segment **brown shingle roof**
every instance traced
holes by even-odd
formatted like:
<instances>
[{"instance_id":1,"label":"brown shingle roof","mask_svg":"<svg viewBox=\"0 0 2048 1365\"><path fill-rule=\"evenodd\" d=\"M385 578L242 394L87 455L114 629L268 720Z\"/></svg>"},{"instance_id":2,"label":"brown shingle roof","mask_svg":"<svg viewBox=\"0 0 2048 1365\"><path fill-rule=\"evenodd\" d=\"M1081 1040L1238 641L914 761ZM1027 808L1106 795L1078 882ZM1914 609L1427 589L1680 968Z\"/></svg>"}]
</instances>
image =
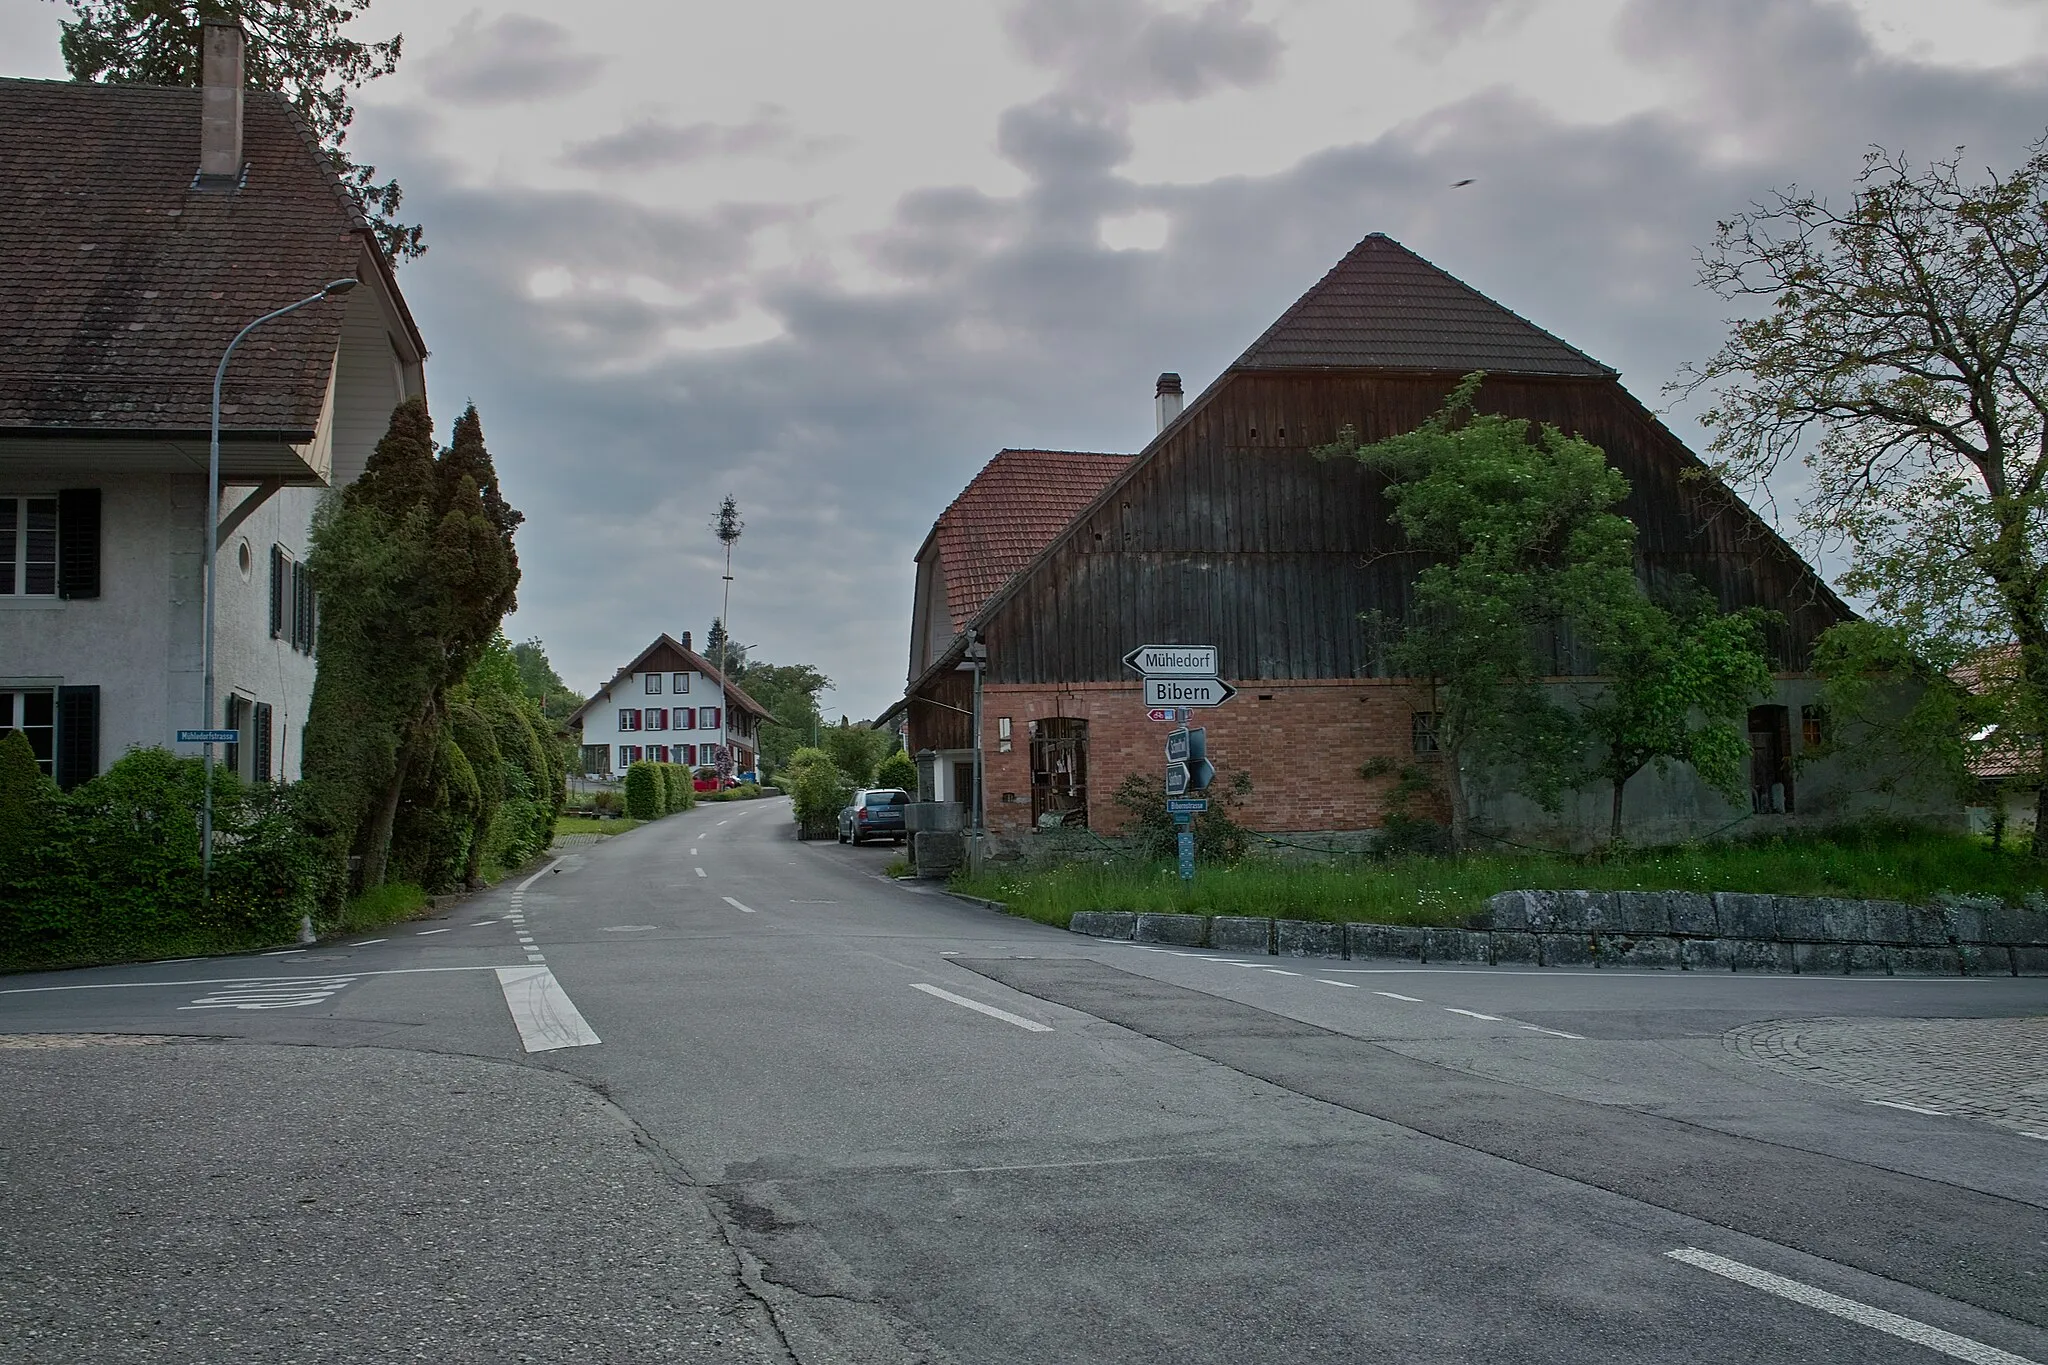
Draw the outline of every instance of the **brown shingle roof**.
<instances>
[{"instance_id":1,"label":"brown shingle roof","mask_svg":"<svg viewBox=\"0 0 2048 1365\"><path fill-rule=\"evenodd\" d=\"M1032 450L1004 450L991 460L936 521L933 536L945 580L951 629L958 634L988 599L1031 562L1115 476L1128 467L1134 455Z\"/></svg>"},{"instance_id":2,"label":"brown shingle roof","mask_svg":"<svg viewBox=\"0 0 2048 1365\"><path fill-rule=\"evenodd\" d=\"M192 189L198 160L201 90L0 79L0 283L0 429L192 432L208 427L212 374L226 345L243 324L360 270L368 226L299 118L275 95L249 90L244 101L245 183L233 193ZM238 349L224 390L223 425L230 433L312 433L318 419L343 319L342 301L314 305L263 327Z\"/></svg>"},{"instance_id":3,"label":"brown shingle roof","mask_svg":"<svg viewBox=\"0 0 2048 1365\"><path fill-rule=\"evenodd\" d=\"M722 674L705 657L664 632L564 721L564 729L580 728L582 719L601 701L609 700L611 692L637 672L649 671L668 672L676 662L703 675L714 684L722 680ZM734 683L726 681L722 690L728 699L762 719L772 719L772 712ZM651 671L645 667L659 656L663 657L663 667Z\"/></svg>"},{"instance_id":4,"label":"brown shingle roof","mask_svg":"<svg viewBox=\"0 0 2048 1365\"><path fill-rule=\"evenodd\" d=\"M1366 237L1248 348L1232 369L1279 369L1366 367L1458 373L1477 371L1604 378L1616 372L1504 307L1384 235L1376 233Z\"/></svg>"}]
</instances>

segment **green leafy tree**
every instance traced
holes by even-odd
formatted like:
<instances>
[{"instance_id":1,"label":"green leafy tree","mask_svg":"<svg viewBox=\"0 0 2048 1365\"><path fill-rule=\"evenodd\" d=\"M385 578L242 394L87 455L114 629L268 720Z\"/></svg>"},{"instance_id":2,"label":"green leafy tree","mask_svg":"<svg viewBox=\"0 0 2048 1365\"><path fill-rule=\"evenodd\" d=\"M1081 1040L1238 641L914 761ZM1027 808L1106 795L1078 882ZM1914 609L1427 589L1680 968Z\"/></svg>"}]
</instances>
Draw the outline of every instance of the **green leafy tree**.
<instances>
[{"instance_id":1,"label":"green leafy tree","mask_svg":"<svg viewBox=\"0 0 2048 1365\"><path fill-rule=\"evenodd\" d=\"M905 751L898 748L887 755L878 766L875 779L876 786L899 788L914 795L918 789L918 772L915 760Z\"/></svg>"},{"instance_id":2,"label":"green leafy tree","mask_svg":"<svg viewBox=\"0 0 2048 1365\"><path fill-rule=\"evenodd\" d=\"M792 795L793 815L803 838L821 837L835 828L839 812L850 802L854 786L832 755L821 748L797 749L791 756L784 775L785 784Z\"/></svg>"},{"instance_id":3,"label":"green leafy tree","mask_svg":"<svg viewBox=\"0 0 2048 1365\"><path fill-rule=\"evenodd\" d=\"M808 664L781 665L752 662L744 671L744 689L771 712L759 731L760 763L764 775L781 773L796 749L809 745L821 728L818 696L831 685L829 677Z\"/></svg>"},{"instance_id":4,"label":"green leafy tree","mask_svg":"<svg viewBox=\"0 0 2048 1365\"><path fill-rule=\"evenodd\" d=\"M751 684L747 683L750 668L749 646L730 638L722 618L715 618L706 636L705 654L717 667L722 666L734 683L746 683L751 693Z\"/></svg>"},{"instance_id":5,"label":"green leafy tree","mask_svg":"<svg viewBox=\"0 0 2048 1365\"><path fill-rule=\"evenodd\" d=\"M1580 708L1579 718L1595 750L1591 773L1609 783L1611 794L1610 840L1621 841L1625 790L1630 779L1653 763L1661 772L1671 761L1689 764L1707 784L1734 802L1742 797L1749 749L1745 721L1750 700L1771 693L1774 679L1763 636L1765 614L1755 610L1723 614L1708 595L1695 590L1680 595L1668 608L1644 596L1614 603L1610 614L1596 625L1602 687Z\"/></svg>"},{"instance_id":6,"label":"green leafy tree","mask_svg":"<svg viewBox=\"0 0 2048 1365\"><path fill-rule=\"evenodd\" d=\"M820 734L820 747L828 753L853 785L858 788L874 787L876 771L881 761L896 745L893 733L873 729L866 725L849 723L843 718L838 725L825 727Z\"/></svg>"},{"instance_id":7,"label":"green leafy tree","mask_svg":"<svg viewBox=\"0 0 2048 1365\"><path fill-rule=\"evenodd\" d=\"M1837 664L1891 658L1896 682L1980 673L1997 718L1946 746L1989 745L2024 761L2040 791L2033 852L2048 852L2048 555L2048 137L2011 174L1966 179L1958 157L1915 168L1904 155L1881 150L1869 154L1848 204L1839 207L1795 188L1723 223L1702 258L1702 282L1726 299L1767 305L1759 315L1734 321L1719 352L1680 379L1679 392L1711 394L1707 422L1722 476L1738 488L1759 489L1788 463L1804 463L1810 487L1798 515L1810 540L1845 547L1851 560L1841 586L1870 602L1889 639L1858 632L1828 652ZM1969 710L1937 686L1919 694L1928 708L1909 724L1922 733ZM2003 652L2013 656L2010 670L1980 667Z\"/></svg>"},{"instance_id":8,"label":"green leafy tree","mask_svg":"<svg viewBox=\"0 0 2048 1365\"><path fill-rule=\"evenodd\" d=\"M54 781L42 772L28 738L18 729L0 730L0 903L13 903L9 888L22 889L29 882L35 857L50 839L50 827L57 817L60 793Z\"/></svg>"},{"instance_id":9,"label":"green leafy tree","mask_svg":"<svg viewBox=\"0 0 2048 1365\"><path fill-rule=\"evenodd\" d=\"M206 20L231 20L246 32L245 79L251 87L280 93L304 118L369 217L387 256L395 263L416 258L426 251L421 227L404 223L397 217L404 196L395 178L378 183L376 167L356 161L344 145L353 119L352 93L367 82L392 73L401 57L401 34L382 41L361 41L344 31L372 0L61 0L74 16L61 24L60 51L70 76L80 81L169 86L197 86L201 79L200 25Z\"/></svg>"},{"instance_id":10,"label":"green leafy tree","mask_svg":"<svg viewBox=\"0 0 2048 1365\"><path fill-rule=\"evenodd\" d=\"M1389 480L1386 495L1409 546L1432 561L1416 575L1412 610L1390 655L1397 672L1429 683L1455 847L1470 844L1473 785L1500 773L1515 773L1521 790L1551 808L1576 776L1583 736L1572 715L1549 698L1541 682L1550 669L1538 646L1544 632L1577 622L1606 620L1638 594L1633 567L1633 525L1612 510L1629 486L1596 446L1551 427L1479 412L1473 407L1483 375L1463 379L1439 412L1413 432L1363 447L1348 435L1319 455L1356 457Z\"/></svg>"},{"instance_id":11,"label":"green leafy tree","mask_svg":"<svg viewBox=\"0 0 2048 1365\"><path fill-rule=\"evenodd\" d=\"M547 721L559 728L587 699L570 688L551 664L542 641L537 636L510 647L523 690L538 703Z\"/></svg>"}]
</instances>

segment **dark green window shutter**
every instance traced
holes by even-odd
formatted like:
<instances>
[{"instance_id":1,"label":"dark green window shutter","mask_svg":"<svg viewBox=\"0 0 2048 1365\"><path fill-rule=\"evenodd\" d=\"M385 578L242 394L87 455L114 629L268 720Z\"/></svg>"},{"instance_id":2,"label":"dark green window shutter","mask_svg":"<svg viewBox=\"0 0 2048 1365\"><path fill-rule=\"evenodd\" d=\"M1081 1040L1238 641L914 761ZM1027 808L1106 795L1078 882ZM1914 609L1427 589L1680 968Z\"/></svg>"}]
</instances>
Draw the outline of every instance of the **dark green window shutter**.
<instances>
[{"instance_id":1,"label":"dark green window shutter","mask_svg":"<svg viewBox=\"0 0 2048 1365\"><path fill-rule=\"evenodd\" d=\"M55 777L61 789L70 790L97 775L99 750L99 686L62 686L57 689Z\"/></svg>"},{"instance_id":2,"label":"dark green window shutter","mask_svg":"<svg viewBox=\"0 0 2048 1365\"><path fill-rule=\"evenodd\" d=\"M58 498L58 596L64 599L92 599L101 596L101 489L59 490Z\"/></svg>"},{"instance_id":3,"label":"dark green window shutter","mask_svg":"<svg viewBox=\"0 0 2048 1365\"><path fill-rule=\"evenodd\" d=\"M282 547L274 544L270 550L270 618L269 633L272 638L283 638L285 630L285 615L287 563Z\"/></svg>"},{"instance_id":4,"label":"dark green window shutter","mask_svg":"<svg viewBox=\"0 0 2048 1365\"><path fill-rule=\"evenodd\" d=\"M273 706L269 703L257 703L254 708L252 741L254 746L254 781L269 782L273 779Z\"/></svg>"}]
</instances>

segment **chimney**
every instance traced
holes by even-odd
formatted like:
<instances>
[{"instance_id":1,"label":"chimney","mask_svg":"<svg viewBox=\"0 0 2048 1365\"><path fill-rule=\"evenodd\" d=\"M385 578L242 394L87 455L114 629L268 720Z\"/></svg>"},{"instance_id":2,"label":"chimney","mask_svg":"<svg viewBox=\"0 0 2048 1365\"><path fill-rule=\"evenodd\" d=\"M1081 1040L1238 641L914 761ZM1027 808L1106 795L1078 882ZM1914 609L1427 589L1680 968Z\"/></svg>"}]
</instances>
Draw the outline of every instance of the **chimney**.
<instances>
[{"instance_id":1,"label":"chimney","mask_svg":"<svg viewBox=\"0 0 2048 1365\"><path fill-rule=\"evenodd\" d=\"M688 631L683 631L680 636L680 643L685 650L689 650L693 649L692 640L692 633Z\"/></svg>"},{"instance_id":2,"label":"chimney","mask_svg":"<svg viewBox=\"0 0 2048 1365\"><path fill-rule=\"evenodd\" d=\"M1183 394L1181 378L1176 372L1160 373L1156 384L1155 397L1158 431L1162 431L1182 412Z\"/></svg>"},{"instance_id":3,"label":"chimney","mask_svg":"<svg viewBox=\"0 0 2048 1365\"><path fill-rule=\"evenodd\" d=\"M225 21L207 21L201 27L202 83L201 145L198 183L215 188L231 188L239 182L243 169L243 100L245 35L239 26Z\"/></svg>"}]
</instances>

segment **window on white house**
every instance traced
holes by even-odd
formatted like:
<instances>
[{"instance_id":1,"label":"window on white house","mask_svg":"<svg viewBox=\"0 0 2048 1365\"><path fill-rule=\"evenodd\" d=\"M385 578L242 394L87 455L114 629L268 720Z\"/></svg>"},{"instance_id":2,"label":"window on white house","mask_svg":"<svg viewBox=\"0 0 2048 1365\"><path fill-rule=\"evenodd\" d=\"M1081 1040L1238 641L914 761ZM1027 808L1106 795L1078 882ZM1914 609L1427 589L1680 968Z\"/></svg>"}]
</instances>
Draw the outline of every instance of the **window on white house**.
<instances>
[{"instance_id":1,"label":"window on white house","mask_svg":"<svg viewBox=\"0 0 2048 1365\"><path fill-rule=\"evenodd\" d=\"M670 761L669 756L669 747L665 745L649 745L647 749L648 760L655 763L666 764Z\"/></svg>"},{"instance_id":2,"label":"window on white house","mask_svg":"<svg viewBox=\"0 0 2048 1365\"><path fill-rule=\"evenodd\" d=\"M699 729L716 730L720 728L722 717L722 709L715 707L699 708Z\"/></svg>"},{"instance_id":3,"label":"window on white house","mask_svg":"<svg viewBox=\"0 0 2048 1365\"><path fill-rule=\"evenodd\" d=\"M641 761L642 751L641 746L621 745L619 749L621 771L635 762Z\"/></svg>"},{"instance_id":4,"label":"window on white house","mask_svg":"<svg viewBox=\"0 0 2048 1365\"><path fill-rule=\"evenodd\" d=\"M678 707L673 709L672 728L679 730L692 730L696 728L696 713L695 708L685 707Z\"/></svg>"},{"instance_id":5,"label":"window on white house","mask_svg":"<svg viewBox=\"0 0 2048 1365\"><path fill-rule=\"evenodd\" d=\"M643 729L651 731L662 731L668 728L668 713L666 708L656 707L644 708L643 715Z\"/></svg>"},{"instance_id":6,"label":"window on white house","mask_svg":"<svg viewBox=\"0 0 2048 1365\"><path fill-rule=\"evenodd\" d=\"M651 673L644 676L645 694L650 695L660 695L663 690L663 675L658 673Z\"/></svg>"},{"instance_id":7,"label":"window on white house","mask_svg":"<svg viewBox=\"0 0 2048 1365\"><path fill-rule=\"evenodd\" d=\"M55 596L58 590L58 500L54 497L0 497L0 595Z\"/></svg>"},{"instance_id":8,"label":"window on white house","mask_svg":"<svg viewBox=\"0 0 2048 1365\"><path fill-rule=\"evenodd\" d=\"M617 731L622 732L639 731L641 727L641 718L639 709L629 708L624 708L618 711L617 720Z\"/></svg>"},{"instance_id":9,"label":"window on white house","mask_svg":"<svg viewBox=\"0 0 2048 1365\"><path fill-rule=\"evenodd\" d=\"M694 766L697 762L698 746L694 744L677 746L679 756L678 761L687 765Z\"/></svg>"},{"instance_id":10,"label":"window on white house","mask_svg":"<svg viewBox=\"0 0 2048 1365\"><path fill-rule=\"evenodd\" d=\"M672 691L679 695L688 693L690 676L687 672L678 672L673 675L673 682Z\"/></svg>"},{"instance_id":11,"label":"window on white house","mask_svg":"<svg viewBox=\"0 0 2048 1365\"><path fill-rule=\"evenodd\" d=\"M0 735L12 730L21 730L28 739L40 770L46 775L55 776L55 728L56 718L55 691L51 689L26 689L22 690L0 690Z\"/></svg>"}]
</instances>

